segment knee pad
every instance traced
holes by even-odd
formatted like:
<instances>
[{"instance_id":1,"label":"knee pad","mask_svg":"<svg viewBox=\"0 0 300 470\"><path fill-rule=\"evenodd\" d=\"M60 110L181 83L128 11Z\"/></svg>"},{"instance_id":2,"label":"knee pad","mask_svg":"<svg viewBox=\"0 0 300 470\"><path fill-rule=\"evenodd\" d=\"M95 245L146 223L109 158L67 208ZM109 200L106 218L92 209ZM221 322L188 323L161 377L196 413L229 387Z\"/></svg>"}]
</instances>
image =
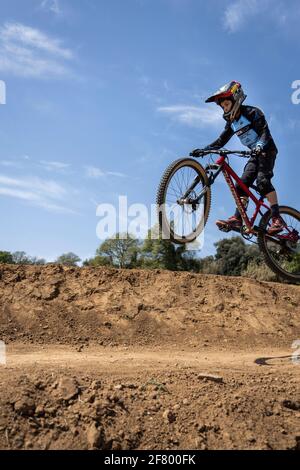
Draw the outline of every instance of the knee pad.
<instances>
[{"instance_id":1,"label":"knee pad","mask_svg":"<svg viewBox=\"0 0 300 470\"><path fill-rule=\"evenodd\" d=\"M257 186L259 193L263 196L265 196L271 192L272 192L275 190L269 178L265 177L263 177L257 179Z\"/></svg>"}]
</instances>

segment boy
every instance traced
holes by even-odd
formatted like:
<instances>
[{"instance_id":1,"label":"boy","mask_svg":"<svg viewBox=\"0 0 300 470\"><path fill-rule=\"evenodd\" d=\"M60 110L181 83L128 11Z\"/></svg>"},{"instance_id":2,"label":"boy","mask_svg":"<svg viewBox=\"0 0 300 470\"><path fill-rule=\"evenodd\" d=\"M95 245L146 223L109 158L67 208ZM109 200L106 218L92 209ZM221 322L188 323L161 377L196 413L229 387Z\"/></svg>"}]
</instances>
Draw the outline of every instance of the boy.
<instances>
[{"instance_id":1,"label":"boy","mask_svg":"<svg viewBox=\"0 0 300 470\"><path fill-rule=\"evenodd\" d=\"M205 150L219 149L225 146L232 136L236 134L244 145L255 152L255 155L251 156L244 169L241 179L248 188L257 180L257 186L260 194L266 197L271 207L272 223L268 231L269 234L275 234L280 232L284 229L284 225L279 213L278 201L276 192L271 182L276 156L278 152L277 148L269 130L264 114L258 107L241 105L247 97L244 93L241 84L235 81L232 81L222 87L214 94L205 101L208 102L214 102L223 108L224 113L223 117L226 121L225 129L216 141L206 147ZM240 229L242 226L242 219L237 207L235 214L226 220L218 220L216 223L219 228ZM248 202L248 198L244 191L236 184L237 190L246 209ZM199 149L195 149L191 154L196 157L198 155Z\"/></svg>"}]
</instances>

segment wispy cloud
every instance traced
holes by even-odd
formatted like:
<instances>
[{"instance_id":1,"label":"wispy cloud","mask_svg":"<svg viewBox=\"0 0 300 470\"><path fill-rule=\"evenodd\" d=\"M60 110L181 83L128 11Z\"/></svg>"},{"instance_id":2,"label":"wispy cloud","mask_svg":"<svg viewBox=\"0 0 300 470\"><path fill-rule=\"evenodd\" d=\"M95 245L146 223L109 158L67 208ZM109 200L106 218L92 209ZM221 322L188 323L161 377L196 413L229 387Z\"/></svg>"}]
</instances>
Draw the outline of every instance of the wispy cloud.
<instances>
[{"instance_id":1,"label":"wispy cloud","mask_svg":"<svg viewBox=\"0 0 300 470\"><path fill-rule=\"evenodd\" d=\"M260 23L262 18L266 18L280 27L285 29L291 27L295 22L299 22L300 14L300 9L299 2L297 1L290 0L287 9L287 3L279 0L234 0L226 7L223 19L225 28L228 32L233 33L237 32L243 29L244 26L256 16L259 17Z\"/></svg>"},{"instance_id":2,"label":"wispy cloud","mask_svg":"<svg viewBox=\"0 0 300 470\"><path fill-rule=\"evenodd\" d=\"M224 24L226 29L230 32L235 32L241 29L247 20L252 16L258 13L263 5L264 0L260 1L256 0L238 0L233 2L226 8L224 18Z\"/></svg>"},{"instance_id":3,"label":"wispy cloud","mask_svg":"<svg viewBox=\"0 0 300 470\"><path fill-rule=\"evenodd\" d=\"M45 170L50 171L64 172L70 168L70 164L65 163L63 162L53 161L49 161L41 160L40 163L43 167Z\"/></svg>"},{"instance_id":4,"label":"wispy cloud","mask_svg":"<svg viewBox=\"0 0 300 470\"><path fill-rule=\"evenodd\" d=\"M120 172L116 172L108 171L110 172L106 172L106 175L110 176L114 176L123 178L127 176L126 175Z\"/></svg>"},{"instance_id":5,"label":"wispy cloud","mask_svg":"<svg viewBox=\"0 0 300 470\"><path fill-rule=\"evenodd\" d=\"M36 193L54 198L59 199L65 194L66 194L66 190L59 184L54 181L50 180L46 180L35 177L26 178L20 179L22 178L14 178L8 177L4 175L0 175L0 184L30 189L35 191Z\"/></svg>"},{"instance_id":6,"label":"wispy cloud","mask_svg":"<svg viewBox=\"0 0 300 470\"><path fill-rule=\"evenodd\" d=\"M209 125L219 124L222 119L222 115L219 109L215 108L208 108L183 105L171 105L173 106L160 107L156 109L160 112L169 115L173 119L183 124L187 125L191 127L202 128Z\"/></svg>"},{"instance_id":7,"label":"wispy cloud","mask_svg":"<svg viewBox=\"0 0 300 470\"><path fill-rule=\"evenodd\" d=\"M105 176L105 174L101 169L94 167L90 166L86 166L85 169L85 173L86 177L91 178L96 178L94 179Z\"/></svg>"},{"instance_id":8,"label":"wispy cloud","mask_svg":"<svg viewBox=\"0 0 300 470\"><path fill-rule=\"evenodd\" d=\"M26 165L27 167L30 161L32 168L41 168L44 170L51 172L55 172L63 174L67 173L71 166L69 163L62 162L58 161L54 161L40 160L39 162L35 162L30 159L30 157L25 155L18 159L4 160L0 160L0 165L9 168L16 168L20 169L25 168Z\"/></svg>"},{"instance_id":9,"label":"wispy cloud","mask_svg":"<svg viewBox=\"0 0 300 470\"><path fill-rule=\"evenodd\" d=\"M0 185L0 195L4 195L22 199L30 201L38 201L39 197L34 193L33 192L16 189L11 188L7 187L1 187Z\"/></svg>"},{"instance_id":10,"label":"wispy cloud","mask_svg":"<svg viewBox=\"0 0 300 470\"><path fill-rule=\"evenodd\" d=\"M0 195L21 199L51 211L63 213L75 213L75 211L63 205L62 204L67 194L66 189L57 182L50 180L45 180L37 177L33 178L32 177L14 178L0 174Z\"/></svg>"},{"instance_id":11,"label":"wispy cloud","mask_svg":"<svg viewBox=\"0 0 300 470\"><path fill-rule=\"evenodd\" d=\"M295 119L290 118L287 122L287 127L288 129L293 131L298 130L300 129L300 119Z\"/></svg>"},{"instance_id":12,"label":"wispy cloud","mask_svg":"<svg viewBox=\"0 0 300 470\"><path fill-rule=\"evenodd\" d=\"M62 15L62 9L59 0L42 0L40 7L42 9L46 11L46 12L50 12L58 16Z\"/></svg>"},{"instance_id":13,"label":"wispy cloud","mask_svg":"<svg viewBox=\"0 0 300 470\"><path fill-rule=\"evenodd\" d=\"M4 72L8 72L18 76L42 78L49 78L66 76L72 74L67 62L74 58L73 52L70 49L63 47L61 40L47 35L41 31L19 23L5 23L0 29L0 71Z\"/></svg>"},{"instance_id":14,"label":"wispy cloud","mask_svg":"<svg viewBox=\"0 0 300 470\"><path fill-rule=\"evenodd\" d=\"M16 168L22 168L22 164L20 162L13 160L1 160L0 163L0 165L7 167Z\"/></svg>"},{"instance_id":15,"label":"wispy cloud","mask_svg":"<svg viewBox=\"0 0 300 470\"><path fill-rule=\"evenodd\" d=\"M90 166L86 166L85 169L85 176L92 179L96 179L110 176L121 177L126 177L126 175L122 173L118 172L106 171L104 171L96 167Z\"/></svg>"}]
</instances>

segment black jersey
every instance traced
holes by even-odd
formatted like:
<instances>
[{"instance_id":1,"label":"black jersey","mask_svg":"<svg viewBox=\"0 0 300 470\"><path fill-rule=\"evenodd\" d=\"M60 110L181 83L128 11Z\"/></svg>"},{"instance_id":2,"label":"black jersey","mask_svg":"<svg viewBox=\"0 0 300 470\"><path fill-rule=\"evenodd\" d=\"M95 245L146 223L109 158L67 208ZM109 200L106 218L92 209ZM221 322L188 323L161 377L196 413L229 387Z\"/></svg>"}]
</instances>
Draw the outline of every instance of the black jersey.
<instances>
[{"instance_id":1,"label":"black jersey","mask_svg":"<svg viewBox=\"0 0 300 470\"><path fill-rule=\"evenodd\" d=\"M217 140L205 148L206 150L223 148L233 135L236 134L244 145L251 149L255 148L257 145L261 145L263 151L268 152L269 150L278 151L269 129L268 125L263 112L257 107L241 105L240 109L241 113L239 119L235 120L232 122L227 121L225 128Z\"/></svg>"}]
</instances>

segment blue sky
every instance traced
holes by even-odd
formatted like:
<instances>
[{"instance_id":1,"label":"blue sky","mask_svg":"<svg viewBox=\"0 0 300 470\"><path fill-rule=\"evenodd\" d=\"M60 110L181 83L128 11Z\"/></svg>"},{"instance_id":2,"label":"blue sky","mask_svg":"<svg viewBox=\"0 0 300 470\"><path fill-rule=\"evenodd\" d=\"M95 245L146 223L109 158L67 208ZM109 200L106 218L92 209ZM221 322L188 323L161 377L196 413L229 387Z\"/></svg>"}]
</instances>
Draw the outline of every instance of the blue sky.
<instances>
[{"instance_id":1,"label":"blue sky","mask_svg":"<svg viewBox=\"0 0 300 470\"><path fill-rule=\"evenodd\" d=\"M248 96L247 103L263 108L279 150L273 182L278 192L281 203L299 207L299 158L300 106L292 103L292 83L300 78L299 68L300 38L300 6L299 1L259 0L29 0L2 0L0 16L0 79L6 82L6 105L0 105L0 207L1 213L0 250L15 251L20 250L51 261L64 252L73 251L84 259L93 255L100 242L96 235L96 206L100 203L117 203L119 195L127 195L129 204L142 202L148 206L155 201L156 189L162 172L172 160L188 154L190 150L207 145L219 135L224 125L219 108L213 104L204 104L205 98L220 86L233 79L241 82ZM214 252L213 243L224 236L215 227L215 219L233 214L233 203L228 188L220 181L213 188L213 202L211 215L205 234L204 256ZM233 166L240 173L245 162L234 157ZM227 147L240 148L239 142L234 137Z\"/></svg>"}]
</instances>

